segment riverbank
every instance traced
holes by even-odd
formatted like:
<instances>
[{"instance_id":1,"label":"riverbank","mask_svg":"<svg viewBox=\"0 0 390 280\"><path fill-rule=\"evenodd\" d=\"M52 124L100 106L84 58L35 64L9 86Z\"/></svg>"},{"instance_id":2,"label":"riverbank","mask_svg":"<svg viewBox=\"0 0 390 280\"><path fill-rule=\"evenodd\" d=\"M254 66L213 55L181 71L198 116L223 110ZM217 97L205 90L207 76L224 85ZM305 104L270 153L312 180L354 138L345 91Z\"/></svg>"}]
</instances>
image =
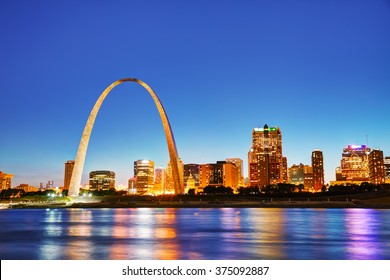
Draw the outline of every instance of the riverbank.
<instances>
[{"instance_id":1,"label":"riverbank","mask_svg":"<svg viewBox=\"0 0 390 280\"><path fill-rule=\"evenodd\" d=\"M0 209L35 208L365 208L390 209L390 193L368 193L366 194L337 196L305 197L261 196L203 196L199 197L195 196L166 196L158 197L114 196L92 197L79 197L75 199L68 198L54 199L24 199L4 201L0 202Z\"/></svg>"},{"instance_id":2,"label":"riverbank","mask_svg":"<svg viewBox=\"0 0 390 280\"><path fill-rule=\"evenodd\" d=\"M132 200L126 197L79 198L67 201L62 201L48 200L44 201L38 200L6 202L0 203L0 209L37 208L362 208L385 209L390 209L390 195L373 197L371 196L347 197L337 197L316 199L304 198L279 198L281 197L259 199L247 198L237 198L233 199L216 197L207 197L207 199L188 200L184 199L160 200L155 199L151 200Z\"/></svg>"}]
</instances>

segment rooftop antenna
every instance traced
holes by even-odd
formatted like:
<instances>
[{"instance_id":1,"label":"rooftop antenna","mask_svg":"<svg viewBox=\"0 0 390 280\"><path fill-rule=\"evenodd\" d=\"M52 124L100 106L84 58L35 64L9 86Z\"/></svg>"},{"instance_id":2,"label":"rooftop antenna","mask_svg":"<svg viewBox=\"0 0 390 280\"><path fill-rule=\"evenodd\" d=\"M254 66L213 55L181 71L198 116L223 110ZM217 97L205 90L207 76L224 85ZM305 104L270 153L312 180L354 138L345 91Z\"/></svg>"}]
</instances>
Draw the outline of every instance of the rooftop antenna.
<instances>
[{"instance_id":1,"label":"rooftop antenna","mask_svg":"<svg viewBox=\"0 0 390 280\"><path fill-rule=\"evenodd\" d=\"M366 145L368 148L368 135L366 133Z\"/></svg>"}]
</instances>

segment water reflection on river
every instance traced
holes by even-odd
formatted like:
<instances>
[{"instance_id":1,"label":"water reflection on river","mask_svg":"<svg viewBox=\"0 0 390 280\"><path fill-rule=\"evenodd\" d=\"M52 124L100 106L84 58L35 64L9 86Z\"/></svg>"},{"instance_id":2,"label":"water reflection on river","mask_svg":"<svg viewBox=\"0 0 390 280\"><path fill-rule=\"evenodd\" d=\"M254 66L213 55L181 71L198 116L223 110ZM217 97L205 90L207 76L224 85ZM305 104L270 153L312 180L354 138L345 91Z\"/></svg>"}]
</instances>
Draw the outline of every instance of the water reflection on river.
<instances>
[{"instance_id":1,"label":"water reflection on river","mask_svg":"<svg viewBox=\"0 0 390 280\"><path fill-rule=\"evenodd\" d=\"M152 209L148 208L130 209L20 209L0 211L0 259L7 259L338 259L390 259L390 210L360 209L278 209L232 208L210 209Z\"/></svg>"}]
</instances>

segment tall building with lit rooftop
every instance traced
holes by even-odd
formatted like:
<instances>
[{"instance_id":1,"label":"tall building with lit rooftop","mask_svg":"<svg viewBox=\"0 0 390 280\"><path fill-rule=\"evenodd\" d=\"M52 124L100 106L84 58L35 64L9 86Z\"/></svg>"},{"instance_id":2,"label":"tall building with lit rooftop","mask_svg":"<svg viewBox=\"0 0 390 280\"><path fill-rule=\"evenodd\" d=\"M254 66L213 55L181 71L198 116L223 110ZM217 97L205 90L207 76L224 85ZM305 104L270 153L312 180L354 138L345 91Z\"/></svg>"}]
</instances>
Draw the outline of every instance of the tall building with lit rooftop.
<instances>
[{"instance_id":1,"label":"tall building with lit rooftop","mask_svg":"<svg viewBox=\"0 0 390 280\"><path fill-rule=\"evenodd\" d=\"M336 180L341 181L357 183L362 182L370 182L369 173L369 167L368 154L372 150L365 145L349 145L343 149L342 157L341 162L340 169L336 169Z\"/></svg>"},{"instance_id":2,"label":"tall building with lit rooftop","mask_svg":"<svg viewBox=\"0 0 390 280\"><path fill-rule=\"evenodd\" d=\"M138 160L134 162L134 175L136 178L136 194L141 195L146 195L154 192L154 162L150 160Z\"/></svg>"},{"instance_id":3,"label":"tall building with lit rooftop","mask_svg":"<svg viewBox=\"0 0 390 280\"><path fill-rule=\"evenodd\" d=\"M279 127L269 127L265 124L263 128L254 128L252 132L252 144L248 154L248 168L249 172L250 186L257 186L262 187L279 183L287 182L287 159L282 156L282 134Z\"/></svg>"}]
</instances>

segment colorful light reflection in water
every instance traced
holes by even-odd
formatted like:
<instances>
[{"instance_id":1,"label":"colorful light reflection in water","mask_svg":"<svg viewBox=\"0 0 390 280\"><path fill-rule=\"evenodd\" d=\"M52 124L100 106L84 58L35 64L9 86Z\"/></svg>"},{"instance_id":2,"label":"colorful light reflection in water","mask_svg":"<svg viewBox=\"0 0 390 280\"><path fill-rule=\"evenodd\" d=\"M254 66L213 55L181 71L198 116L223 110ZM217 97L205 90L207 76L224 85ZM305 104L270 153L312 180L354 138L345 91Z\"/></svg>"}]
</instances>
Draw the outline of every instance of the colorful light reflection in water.
<instances>
[{"instance_id":1,"label":"colorful light reflection in water","mask_svg":"<svg viewBox=\"0 0 390 280\"><path fill-rule=\"evenodd\" d=\"M141 208L137 209L26 209L0 211L0 259L190 259L356 259L390 259L390 210L358 209L259 209L234 208L210 209L154 209Z\"/></svg>"}]
</instances>

